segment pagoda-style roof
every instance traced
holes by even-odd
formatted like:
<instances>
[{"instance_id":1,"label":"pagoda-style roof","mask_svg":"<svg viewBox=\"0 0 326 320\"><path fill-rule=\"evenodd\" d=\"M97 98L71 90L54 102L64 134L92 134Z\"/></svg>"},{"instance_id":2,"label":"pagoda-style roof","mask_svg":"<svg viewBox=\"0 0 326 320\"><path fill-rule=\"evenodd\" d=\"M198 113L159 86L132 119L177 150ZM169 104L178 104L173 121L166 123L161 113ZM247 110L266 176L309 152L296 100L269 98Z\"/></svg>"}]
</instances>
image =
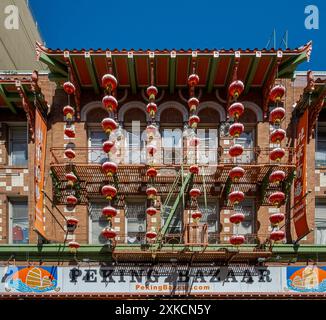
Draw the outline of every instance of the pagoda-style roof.
<instances>
[{"instance_id":1,"label":"pagoda-style roof","mask_svg":"<svg viewBox=\"0 0 326 320\"><path fill-rule=\"evenodd\" d=\"M252 87L265 88L277 78L291 78L298 64L309 59L312 46L311 42L298 48L282 50L272 49L208 49L152 50L116 49L112 50L92 49L69 50L49 49L37 43L36 48L38 59L47 64L51 72L50 79L59 83L66 80L70 71L81 88L92 88L98 93L102 76L108 72L109 66L112 66L113 74L117 77L120 88L130 88L132 92L136 93L138 88L143 88L150 85L151 69L151 63L154 68L154 82L157 87L166 88L172 93L178 88L187 87L187 77L191 74L194 60L196 64L196 71L200 79L199 87L206 88L207 92L211 92L215 88L226 87L232 79L236 67L237 70L237 79L242 80L246 87L246 93Z\"/></svg>"}]
</instances>

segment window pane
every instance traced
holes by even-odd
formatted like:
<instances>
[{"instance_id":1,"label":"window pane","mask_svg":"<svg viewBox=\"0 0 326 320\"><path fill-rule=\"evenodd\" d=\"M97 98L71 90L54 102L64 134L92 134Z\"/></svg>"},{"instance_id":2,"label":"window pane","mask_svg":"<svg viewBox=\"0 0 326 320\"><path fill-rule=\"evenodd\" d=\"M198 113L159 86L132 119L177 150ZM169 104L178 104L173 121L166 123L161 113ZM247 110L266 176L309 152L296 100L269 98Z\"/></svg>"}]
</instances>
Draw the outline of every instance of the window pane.
<instances>
[{"instance_id":1,"label":"window pane","mask_svg":"<svg viewBox=\"0 0 326 320\"><path fill-rule=\"evenodd\" d=\"M11 127L10 130L10 151L11 165L24 166L28 165L27 164L28 154L27 133L27 128L25 127Z\"/></svg>"},{"instance_id":2,"label":"window pane","mask_svg":"<svg viewBox=\"0 0 326 320\"><path fill-rule=\"evenodd\" d=\"M29 232L28 209L28 205L26 200L18 200L16 201L12 201L10 202L11 206L12 230L12 237L13 243L17 244L24 243L28 243L29 237Z\"/></svg>"},{"instance_id":3,"label":"window pane","mask_svg":"<svg viewBox=\"0 0 326 320\"><path fill-rule=\"evenodd\" d=\"M90 240L92 244L104 244L108 241L101 236L101 232L107 225L108 227L108 222L106 218L102 215L102 210L106 205L106 203L102 202L91 202L89 207L89 211L91 222L91 229Z\"/></svg>"},{"instance_id":4,"label":"window pane","mask_svg":"<svg viewBox=\"0 0 326 320\"><path fill-rule=\"evenodd\" d=\"M107 155L103 152L102 147L103 142L107 140L107 137L104 131L90 131L89 135L90 141L90 145L91 149L89 153L89 162L94 163L102 163L106 161L107 157Z\"/></svg>"},{"instance_id":5,"label":"window pane","mask_svg":"<svg viewBox=\"0 0 326 320\"><path fill-rule=\"evenodd\" d=\"M126 201L125 213L126 217L127 237L127 243L140 243L145 240L146 224L146 200L144 199L139 201Z\"/></svg>"}]
</instances>

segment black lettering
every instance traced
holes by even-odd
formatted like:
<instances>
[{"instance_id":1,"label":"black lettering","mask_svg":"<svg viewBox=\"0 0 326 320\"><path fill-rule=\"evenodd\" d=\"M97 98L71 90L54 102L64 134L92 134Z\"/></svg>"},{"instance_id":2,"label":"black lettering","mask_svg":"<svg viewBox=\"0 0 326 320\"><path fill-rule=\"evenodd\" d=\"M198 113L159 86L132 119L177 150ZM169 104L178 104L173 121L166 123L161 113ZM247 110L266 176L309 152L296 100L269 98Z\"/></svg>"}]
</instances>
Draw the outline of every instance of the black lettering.
<instances>
[{"instance_id":1,"label":"black lettering","mask_svg":"<svg viewBox=\"0 0 326 320\"><path fill-rule=\"evenodd\" d=\"M81 276L82 275L82 271L76 268L72 269L71 269L69 274L70 280L70 282L76 283L77 282L77 278Z\"/></svg>"},{"instance_id":2,"label":"black lettering","mask_svg":"<svg viewBox=\"0 0 326 320\"><path fill-rule=\"evenodd\" d=\"M184 272L183 271L179 271L179 275L178 280L180 282L189 282L189 272L188 270Z\"/></svg>"},{"instance_id":3,"label":"black lettering","mask_svg":"<svg viewBox=\"0 0 326 320\"><path fill-rule=\"evenodd\" d=\"M195 276L193 281L196 282L206 282L205 277L204 279L204 275L202 271L203 270L197 270L197 272ZM197 280L198 278L202 280L198 281Z\"/></svg>"},{"instance_id":4,"label":"black lettering","mask_svg":"<svg viewBox=\"0 0 326 320\"><path fill-rule=\"evenodd\" d=\"M244 272L243 277L241 281L241 282L252 283L253 283L253 278L250 272L250 270L246 269Z\"/></svg>"},{"instance_id":5,"label":"black lettering","mask_svg":"<svg viewBox=\"0 0 326 320\"><path fill-rule=\"evenodd\" d=\"M124 279L124 270L120 270L120 277L118 282L120 283L125 282L127 281Z\"/></svg>"},{"instance_id":6,"label":"black lettering","mask_svg":"<svg viewBox=\"0 0 326 320\"><path fill-rule=\"evenodd\" d=\"M232 278L231 282L237 282L236 278L234 274L234 272L231 268L228 272L227 276L226 277L225 282L229 282L229 280L227 279Z\"/></svg>"},{"instance_id":7,"label":"black lettering","mask_svg":"<svg viewBox=\"0 0 326 320\"><path fill-rule=\"evenodd\" d=\"M142 276L143 270L140 270L139 273L135 270L131 270L131 278L130 282L142 282ZM137 281L135 279L136 277Z\"/></svg>"},{"instance_id":8,"label":"black lettering","mask_svg":"<svg viewBox=\"0 0 326 320\"><path fill-rule=\"evenodd\" d=\"M270 276L270 270L266 269L259 269L258 267L259 278L258 282L272 282L272 278Z\"/></svg>"},{"instance_id":9,"label":"black lettering","mask_svg":"<svg viewBox=\"0 0 326 320\"><path fill-rule=\"evenodd\" d=\"M108 269L102 269L100 270L100 274L102 277L102 281L100 282L108 282L115 283L115 281L112 276L114 272L114 270L112 269L106 270ZM109 278L108 280L106 279Z\"/></svg>"},{"instance_id":10,"label":"black lettering","mask_svg":"<svg viewBox=\"0 0 326 320\"><path fill-rule=\"evenodd\" d=\"M158 272L155 270L152 269L148 271L147 276L147 281L153 283L158 282L159 276Z\"/></svg>"},{"instance_id":11,"label":"black lettering","mask_svg":"<svg viewBox=\"0 0 326 320\"><path fill-rule=\"evenodd\" d=\"M210 282L219 282L221 281L220 276L220 269L216 269L218 270L212 271L212 276L209 281Z\"/></svg>"},{"instance_id":12,"label":"black lettering","mask_svg":"<svg viewBox=\"0 0 326 320\"><path fill-rule=\"evenodd\" d=\"M85 271L86 273L84 277L83 278L84 281L87 282L97 282L97 276L96 278L97 270L95 269L89 269Z\"/></svg>"}]
</instances>

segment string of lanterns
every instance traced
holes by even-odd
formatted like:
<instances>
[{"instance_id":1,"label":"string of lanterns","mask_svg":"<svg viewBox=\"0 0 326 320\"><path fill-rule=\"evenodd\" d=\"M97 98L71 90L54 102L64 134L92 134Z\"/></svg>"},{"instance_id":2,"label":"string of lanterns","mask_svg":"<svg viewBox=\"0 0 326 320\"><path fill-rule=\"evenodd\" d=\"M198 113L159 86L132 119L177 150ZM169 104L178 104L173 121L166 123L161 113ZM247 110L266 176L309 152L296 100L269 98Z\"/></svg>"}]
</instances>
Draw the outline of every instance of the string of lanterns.
<instances>
[{"instance_id":1,"label":"string of lanterns","mask_svg":"<svg viewBox=\"0 0 326 320\"><path fill-rule=\"evenodd\" d=\"M242 81L238 80L234 80L229 87L229 95L234 101L228 109L229 118L233 118L234 122L229 128L229 134L233 140L233 144L229 150L229 155L234 158L241 156L244 150L242 145L236 143L235 140L237 138L243 133L244 129L244 125L239 122L239 117L243 114L244 110L243 104L237 101L238 97L240 96L244 89L244 85ZM239 246L243 244L245 240L244 236L238 234L238 228L240 223L244 221L245 215L241 212L235 212L230 216L230 222L236 226L236 234L233 234L230 238L230 244L237 246ZM228 195L228 199L233 207L237 206L245 199L244 193L236 188L232 188L234 189ZM231 169L229 173L229 177L232 183L233 184L237 183L244 175L245 171L241 166L236 166Z\"/></svg>"},{"instance_id":2,"label":"string of lanterns","mask_svg":"<svg viewBox=\"0 0 326 320\"><path fill-rule=\"evenodd\" d=\"M270 112L269 121L272 127L272 131L270 135L270 142L277 145L270 153L270 160L278 163L283 158L285 154L285 150L281 146L281 142L286 138L286 132L280 128L281 123L284 118L285 114L285 109L281 106L279 104L281 100L285 93L285 87L281 85L275 85L271 90L269 94L269 100L275 104L275 108ZM272 230L270 234L270 240L275 241L279 241L283 240L285 236L285 232L279 229L279 224L283 221L285 217L283 213L279 212L270 215L269 220L271 224ZM278 208L285 200L285 194L281 191L275 191L269 196L268 200L270 204ZM283 170L274 170L269 177L269 183L279 186L282 181L284 181L286 175Z\"/></svg>"}]
</instances>

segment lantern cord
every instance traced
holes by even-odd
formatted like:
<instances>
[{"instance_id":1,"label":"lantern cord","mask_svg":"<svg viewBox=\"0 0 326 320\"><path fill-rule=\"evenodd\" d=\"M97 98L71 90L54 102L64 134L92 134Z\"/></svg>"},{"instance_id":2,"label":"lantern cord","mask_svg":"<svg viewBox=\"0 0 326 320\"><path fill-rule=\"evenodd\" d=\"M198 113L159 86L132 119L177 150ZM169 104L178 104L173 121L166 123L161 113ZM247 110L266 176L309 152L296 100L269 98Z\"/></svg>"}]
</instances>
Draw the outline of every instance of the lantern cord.
<instances>
[{"instance_id":1,"label":"lantern cord","mask_svg":"<svg viewBox=\"0 0 326 320\"><path fill-rule=\"evenodd\" d=\"M204 166L202 166L202 169L203 173L202 171L203 182L204 196L205 210L207 210L207 199L206 188L205 177L204 170Z\"/></svg>"}]
</instances>

